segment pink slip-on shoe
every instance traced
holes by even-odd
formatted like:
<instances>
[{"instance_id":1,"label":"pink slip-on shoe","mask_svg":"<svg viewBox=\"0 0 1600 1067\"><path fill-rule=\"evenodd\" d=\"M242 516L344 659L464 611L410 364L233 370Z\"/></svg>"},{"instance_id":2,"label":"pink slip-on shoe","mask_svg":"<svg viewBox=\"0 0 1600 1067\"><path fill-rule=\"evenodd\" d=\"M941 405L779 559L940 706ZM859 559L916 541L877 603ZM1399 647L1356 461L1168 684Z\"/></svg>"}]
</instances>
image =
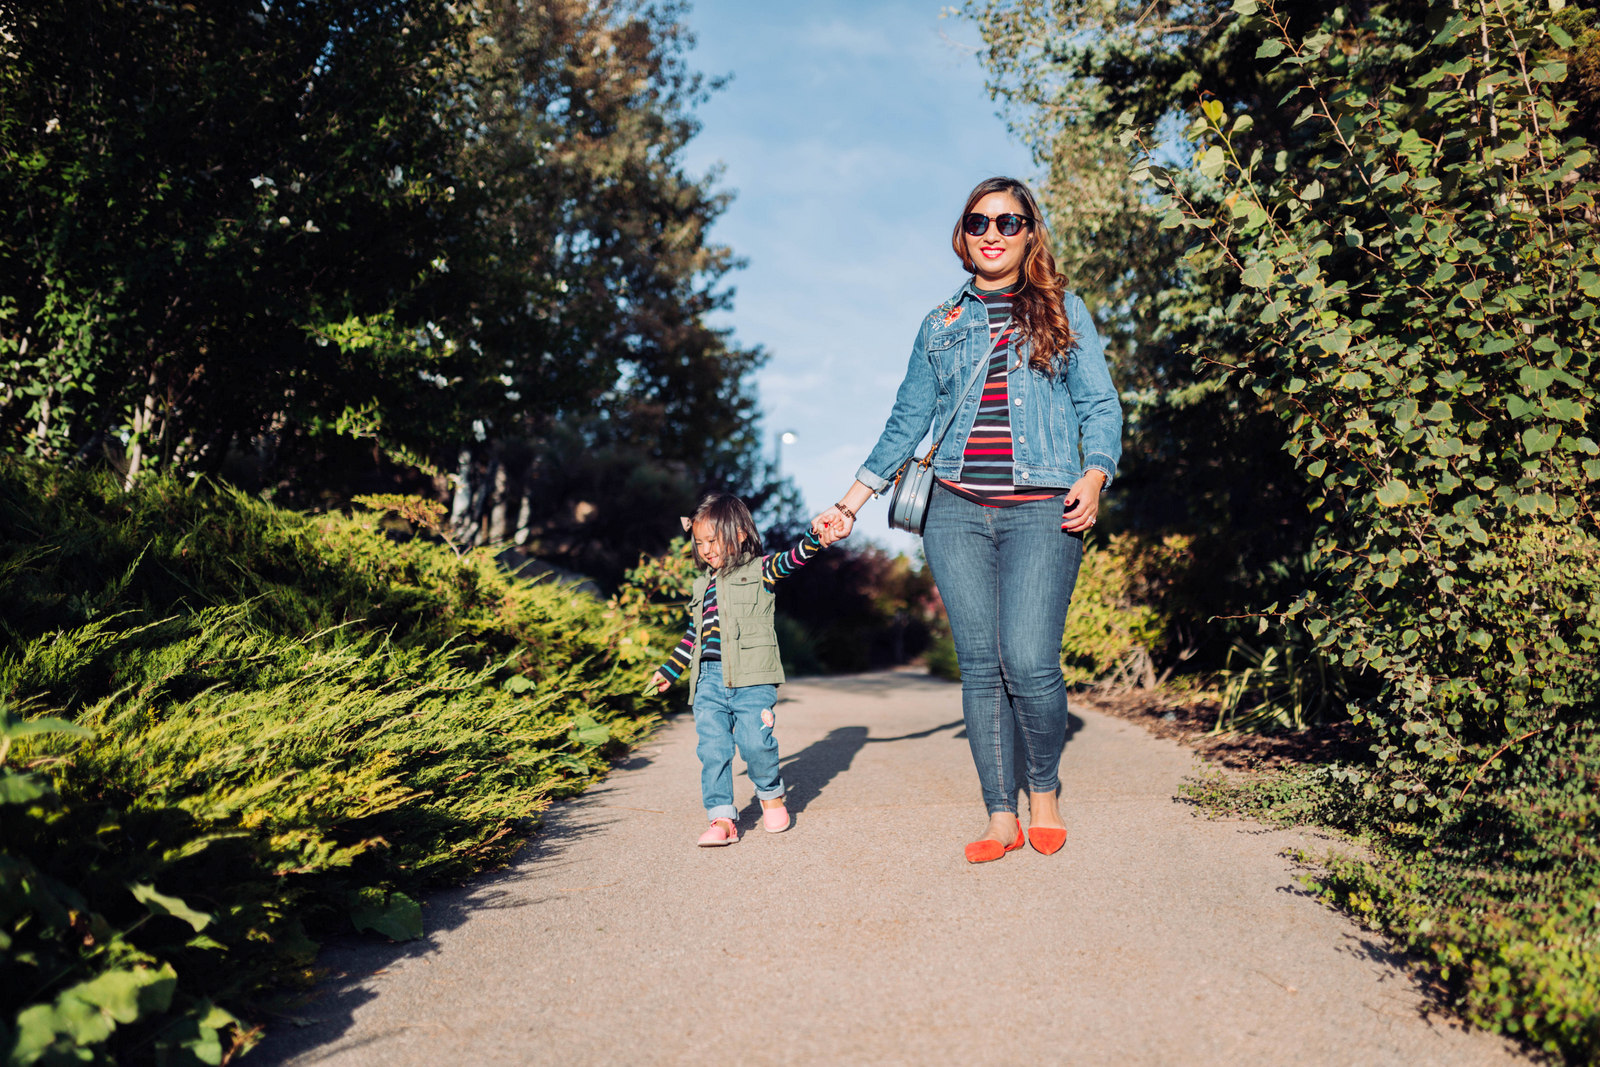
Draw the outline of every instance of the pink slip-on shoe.
<instances>
[{"instance_id":1,"label":"pink slip-on shoe","mask_svg":"<svg viewBox=\"0 0 1600 1067\"><path fill-rule=\"evenodd\" d=\"M712 822L710 826L699 838L697 844L701 847L715 847L724 846L734 843L738 840L738 833L731 820L724 818L718 818Z\"/></svg>"},{"instance_id":2,"label":"pink slip-on shoe","mask_svg":"<svg viewBox=\"0 0 1600 1067\"><path fill-rule=\"evenodd\" d=\"M781 804L775 807L763 807L762 814L763 828L770 833L780 833L788 829L791 824L790 816L785 806Z\"/></svg>"}]
</instances>

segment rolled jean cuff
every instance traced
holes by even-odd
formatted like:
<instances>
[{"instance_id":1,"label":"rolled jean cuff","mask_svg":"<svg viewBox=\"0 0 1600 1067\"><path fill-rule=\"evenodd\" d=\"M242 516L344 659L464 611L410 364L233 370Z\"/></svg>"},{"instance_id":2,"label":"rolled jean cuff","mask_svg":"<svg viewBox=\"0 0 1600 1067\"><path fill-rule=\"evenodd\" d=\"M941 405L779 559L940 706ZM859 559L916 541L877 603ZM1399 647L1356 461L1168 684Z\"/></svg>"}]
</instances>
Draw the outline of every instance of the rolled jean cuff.
<instances>
[{"instance_id":1,"label":"rolled jean cuff","mask_svg":"<svg viewBox=\"0 0 1600 1067\"><path fill-rule=\"evenodd\" d=\"M756 789L755 794L758 799L764 800L782 797L786 795L786 788L781 778L776 785L770 790L766 790Z\"/></svg>"},{"instance_id":2,"label":"rolled jean cuff","mask_svg":"<svg viewBox=\"0 0 1600 1067\"><path fill-rule=\"evenodd\" d=\"M1097 470L1105 476L1105 485L1101 488L1109 488L1114 478L1115 464L1109 454L1096 452L1085 457L1085 474L1090 470Z\"/></svg>"},{"instance_id":3,"label":"rolled jean cuff","mask_svg":"<svg viewBox=\"0 0 1600 1067\"><path fill-rule=\"evenodd\" d=\"M990 816L1001 813L1010 814L1014 816L1019 815L1016 805L1014 805L992 808L987 812Z\"/></svg>"},{"instance_id":4,"label":"rolled jean cuff","mask_svg":"<svg viewBox=\"0 0 1600 1067\"><path fill-rule=\"evenodd\" d=\"M724 818L737 823L737 819L738 813L736 808L731 805L723 805L707 809L708 822L713 822L718 819Z\"/></svg>"},{"instance_id":5,"label":"rolled jean cuff","mask_svg":"<svg viewBox=\"0 0 1600 1067\"><path fill-rule=\"evenodd\" d=\"M1053 793L1060 789L1060 780L1058 775L1050 784L1043 786L1036 786L1030 782L1027 787L1030 792L1035 793Z\"/></svg>"},{"instance_id":6,"label":"rolled jean cuff","mask_svg":"<svg viewBox=\"0 0 1600 1067\"><path fill-rule=\"evenodd\" d=\"M856 474L856 479L876 493L880 492L891 484L891 480L882 477L863 465Z\"/></svg>"}]
</instances>

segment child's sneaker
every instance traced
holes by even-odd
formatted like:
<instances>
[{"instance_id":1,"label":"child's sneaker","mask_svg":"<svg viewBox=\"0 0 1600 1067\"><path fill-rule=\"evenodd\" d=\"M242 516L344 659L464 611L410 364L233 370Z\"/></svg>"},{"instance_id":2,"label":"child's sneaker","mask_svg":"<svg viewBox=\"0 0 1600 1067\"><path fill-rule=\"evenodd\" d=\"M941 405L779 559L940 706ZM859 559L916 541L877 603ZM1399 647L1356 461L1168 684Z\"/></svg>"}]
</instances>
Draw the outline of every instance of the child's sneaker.
<instances>
[{"instance_id":1,"label":"child's sneaker","mask_svg":"<svg viewBox=\"0 0 1600 1067\"><path fill-rule=\"evenodd\" d=\"M777 806L769 807L763 806L762 817L763 828L770 833L780 833L788 829L791 823L790 816L785 806L780 802Z\"/></svg>"},{"instance_id":2,"label":"child's sneaker","mask_svg":"<svg viewBox=\"0 0 1600 1067\"><path fill-rule=\"evenodd\" d=\"M715 847L724 846L734 843L738 840L738 833L731 820L724 818L718 818L712 822L710 826L699 838L697 844L701 847Z\"/></svg>"}]
</instances>

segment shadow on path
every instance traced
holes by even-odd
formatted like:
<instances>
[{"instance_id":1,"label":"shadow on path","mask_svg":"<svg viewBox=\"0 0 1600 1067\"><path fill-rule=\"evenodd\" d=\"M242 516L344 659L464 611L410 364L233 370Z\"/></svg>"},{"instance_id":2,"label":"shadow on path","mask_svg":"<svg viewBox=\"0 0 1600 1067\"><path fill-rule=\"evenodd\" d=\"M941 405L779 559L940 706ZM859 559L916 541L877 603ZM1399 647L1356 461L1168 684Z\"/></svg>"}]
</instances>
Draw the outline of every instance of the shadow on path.
<instances>
[{"instance_id":1,"label":"shadow on path","mask_svg":"<svg viewBox=\"0 0 1600 1067\"><path fill-rule=\"evenodd\" d=\"M962 726L961 719L932 728L894 737L870 737L866 726L841 727L832 730L823 738L781 761L785 783L788 788L786 805L792 813L802 812L840 774L848 770L856 756L866 744L887 743L924 739ZM753 801L747 811L760 812L759 801Z\"/></svg>"},{"instance_id":2,"label":"shadow on path","mask_svg":"<svg viewBox=\"0 0 1600 1067\"><path fill-rule=\"evenodd\" d=\"M866 726L836 727L824 737L798 752L781 760L784 782L787 787L786 806L793 815L803 812L836 777L848 770L859 752L868 744L893 743L926 739L951 730L951 739L965 739L968 735L960 718L953 721L911 733L889 737L871 737ZM1083 728L1084 722L1079 716L1069 713L1063 748ZM759 818L760 800L752 798L740 814L740 821Z\"/></svg>"}]
</instances>

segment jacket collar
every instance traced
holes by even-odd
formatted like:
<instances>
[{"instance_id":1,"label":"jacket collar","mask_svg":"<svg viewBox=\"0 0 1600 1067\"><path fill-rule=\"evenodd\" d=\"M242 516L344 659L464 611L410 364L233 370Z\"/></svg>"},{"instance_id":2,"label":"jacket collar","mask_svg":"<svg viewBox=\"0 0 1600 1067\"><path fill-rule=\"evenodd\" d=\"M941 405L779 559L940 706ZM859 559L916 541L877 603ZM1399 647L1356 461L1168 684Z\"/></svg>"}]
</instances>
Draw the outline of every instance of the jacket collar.
<instances>
[{"instance_id":1,"label":"jacket collar","mask_svg":"<svg viewBox=\"0 0 1600 1067\"><path fill-rule=\"evenodd\" d=\"M976 289L976 275L969 277L963 285L957 289L950 299L952 304L958 304L964 298L969 296L975 299L982 300Z\"/></svg>"}]
</instances>

